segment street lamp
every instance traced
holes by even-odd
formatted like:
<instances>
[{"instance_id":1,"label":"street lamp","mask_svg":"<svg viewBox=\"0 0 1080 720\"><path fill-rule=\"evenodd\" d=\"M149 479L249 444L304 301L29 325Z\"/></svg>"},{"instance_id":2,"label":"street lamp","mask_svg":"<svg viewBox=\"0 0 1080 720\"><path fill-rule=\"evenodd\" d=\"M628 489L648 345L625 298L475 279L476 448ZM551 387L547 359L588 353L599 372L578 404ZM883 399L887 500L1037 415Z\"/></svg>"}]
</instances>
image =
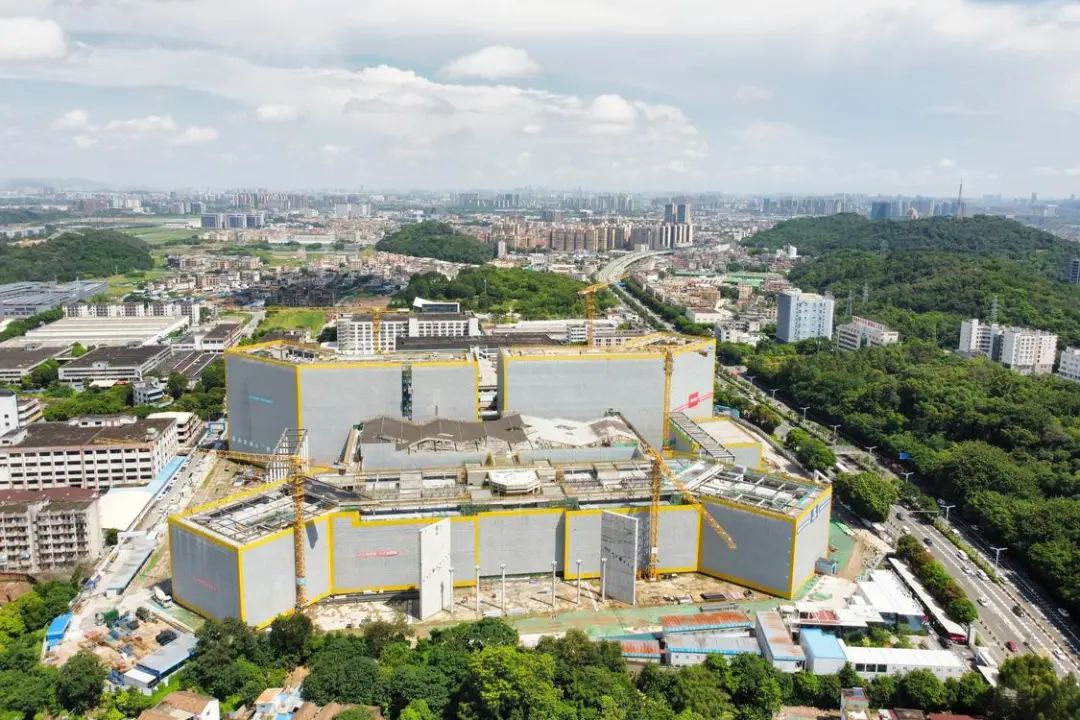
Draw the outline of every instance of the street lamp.
<instances>
[{"instance_id":1,"label":"street lamp","mask_svg":"<svg viewBox=\"0 0 1080 720\"><path fill-rule=\"evenodd\" d=\"M749 374L745 374L745 376L751 385L754 385L755 376Z\"/></svg>"},{"instance_id":2,"label":"street lamp","mask_svg":"<svg viewBox=\"0 0 1080 720\"><path fill-rule=\"evenodd\" d=\"M607 558L602 556L601 561L601 601L602 603L606 602L606 566Z\"/></svg>"},{"instance_id":3,"label":"street lamp","mask_svg":"<svg viewBox=\"0 0 1080 720\"><path fill-rule=\"evenodd\" d=\"M900 474L904 476L904 478L905 482L909 482L910 476L914 474L914 472L912 471L907 471L905 472L901 472Z\"/></svg>"},{"instance_id":4,"label":"street lamp","mask_svg":"<svg viewBox=\"0 0 1080 720\"><path fill-rule=\"evenodd\" d=\"M871 457L872 460L874 457L874 450L878 447L876 446L867 446L865 449Z\"/></svg>"},{"instance_id":5,"label":"street lamp","mask_svg":"<svg viewBox=\"0 0 1080 720\"><path fill-rule=\"evenodd\" d=\"M837 436L838 429L842 424L829 425L832 429L832 438L831 442L835 445Z\"/></svg>"},{"instance_id":6,"label":"street lamp","mask_svg":"<svg viewBox=\"0 0 1080 720\"><path fill-rule=\"evenodd\" d=\"M772 388L772 389L768 391L771 393L772 399L774 401L779 388Z\"/></svg>"},{"instance_id":7,"label":"street lamp","mask_svg":"<svg viewBox=\"0 0 1080 720\"><path fill-rule=\"evenodd\" d=\"M506 563L500 563L501 575L501 609L504 616L506 615Z\"/></svg>"},{"instance_id":8,"label":"street lamp","mask_svg":"<svg viewBox=\"0 0 1080 720\"><path fill-rule=\"evenodd\" d=\"M475 586L476 594L475 607L478 618L480 614L480 594L481 590L480 585L480 564L475 564Z\"/></svg>"},{"instance_id":9,"label":"street lamp","mask_svg":"<svg viewBox=\"0 0 1080 720\"><path fill-rule=\"evenodd\" d=\"M806 406L801 408L802 415L802 419L805 423L806 420L807 412L809 410L811 406Z\"/></svg>"},{"instance_id":10,"label":"street lamp","mask_svg":"<svg viewBox=\"0 0 1080 720\"><path fill-rule=\"evenodd\" d=\"M995 552L994 569L995 573L999 572L998 571L1000 553L1006 549L1006 546L998 547L991 546L990 549Z\"/></svg>"},{"instance_id":11,"label":"street lamp","mask_svg":"<svg viewBox=\"0 0 1080 720\"><path fill-rule=\"evenodd\" d=\"M940 505L945 511L945 517L944 519L947 524L949 517L949 512L952 508L957 506L954 504L942 504Z\"/></svg>"}]
</instances>

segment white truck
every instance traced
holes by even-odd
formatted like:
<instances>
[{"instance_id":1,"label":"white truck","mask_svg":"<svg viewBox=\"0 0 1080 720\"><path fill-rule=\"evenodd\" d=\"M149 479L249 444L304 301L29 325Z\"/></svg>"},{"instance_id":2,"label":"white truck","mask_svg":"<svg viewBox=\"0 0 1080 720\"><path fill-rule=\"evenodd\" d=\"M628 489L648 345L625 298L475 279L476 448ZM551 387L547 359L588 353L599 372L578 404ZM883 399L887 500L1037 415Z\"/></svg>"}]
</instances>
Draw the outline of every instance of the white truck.
<instances>
[{"instance_id":1,"label":"white truck","mask_svg":"<svg viewBox=\"0 0 1080 720\"><path fill-rule=\"evenodd\" d=\"M152 591L153 600L163 608L167 609L172 607L173 601L170 595L166 593L159 587L155 586Z\"/></svg>"}]
</instances>

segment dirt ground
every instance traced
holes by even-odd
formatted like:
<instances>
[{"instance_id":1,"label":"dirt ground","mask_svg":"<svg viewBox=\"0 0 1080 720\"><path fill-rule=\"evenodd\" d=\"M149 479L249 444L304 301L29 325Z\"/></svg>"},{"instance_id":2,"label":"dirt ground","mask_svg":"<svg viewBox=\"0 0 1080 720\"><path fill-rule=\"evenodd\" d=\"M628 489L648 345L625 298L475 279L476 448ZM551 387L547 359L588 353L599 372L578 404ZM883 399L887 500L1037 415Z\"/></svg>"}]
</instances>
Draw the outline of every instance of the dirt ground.
<instances>
[{"instance_id":1,"label":"dirt ground","mask_svg":"<svg viewBox=\"0 0 1080 720\"><path fill-rule=\"evenodd\" d=\"M160 616L154 614L149 621L141 622L138 628L127 636L116 639L109 637L109 630L104 626L98 626L86 632L85 636L75 641L66 641L46 656L46 662L59 666L80 650L87 649L96 654L107 667L123 672L134 667L135 657L142 657L155 651L160 647L154 638L164 629L177 629L172 625L163 621ZM132 653L125 657L120 648L131 645Z\"/></svg>"},{"instance_id":2,"label":"dirt ground","mask_svg":"<svg viewBox=\"0 0 1080 720\"><path fill-rule=\"evenodd\" d=\"M775 715L774 720L833 720L841 717L839 710L826 710L809 707L785 706Z\"/></svg>"}]
</instances>

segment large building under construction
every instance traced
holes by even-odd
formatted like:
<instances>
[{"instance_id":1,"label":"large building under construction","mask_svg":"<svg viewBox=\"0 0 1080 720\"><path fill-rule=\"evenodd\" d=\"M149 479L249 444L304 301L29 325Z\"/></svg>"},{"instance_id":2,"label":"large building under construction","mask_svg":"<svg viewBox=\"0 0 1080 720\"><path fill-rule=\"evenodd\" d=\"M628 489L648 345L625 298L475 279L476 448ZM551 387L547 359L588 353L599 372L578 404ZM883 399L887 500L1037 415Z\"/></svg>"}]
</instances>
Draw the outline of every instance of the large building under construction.
<instances>
[{"instance_id":1,"label":"large building under construction","mask_svg":"<svg viewBox=\"0 0 1080 720\"><path fill-rule=\"evenodd\" d=\"M302 600L306 605L328 597L418 591L422 618L449 606L453 587L473 586L487 576L557 574L566 579L602 577L609 597L634 604L637 578L654 573L698 572L791 599L813 574L816 561L827 554L830 488L761 473L759 446L713 418L714 341L657 333L614 348L509 343L482 337L428 339L368 357L348 357L323 347L276 342L238 348L226 353L230 450L246 454L304 450L310 465L302 486L267 468L270 482L236 496L169 518L173 597L181 604L210 618L237 617L259 627ZM659 473L654 448L673 448L656 507L651 495ZM298 510L305 528L301 543L293 542Z\"/></svg>"},{"instance_id":2,"label":"large building under construction","mask_svg":"<svg viewBox=\"0 0 1080 720\"><path fill-rule=\"evenodd\" d=\"M650 481L651 460L642 452L642 440L620 414L609 414L586 422L513 414L490 422L438 420L416 423L380 416L357 424L347 437L355 472L317 474L304 486L304 593L309 604L327 597L416 590L420 592L422 617L449 606L444 589L475 585L478 578L558 572L564 579L597 578L604 572L608 596L633 604L635 580L649 563ZM664 482L658 515L658 573L700 572L782 597L793 597L813 574L816 560L827 554L830 490L809 483L761 474L705 458L669 461L683 485L697 494L702 506L684 504L675 485ZM282 481L170 518L173 596L179 603L210 618L238 617L253 625L263 625L294 605L294 500L287 483ZM726 529L737 546L732 550L702 518L706 511ZM424 603L425 589L435 587L436 600Z\"/></svg>"},{"instance_id":3,"label":"large building under construction","mask_svg":"<svg viewBox=\"0 0 1080 720\"><path fill-rule=\"evenodd\" d=\"M617 409L651 444L660 447L664 412L680 412L696 416L711 416L715 345L712 339L657 334L630 348L590 348L564 345L484 346L485 339L461 338L459 347L434 350L401 350L360 358L344 356L320 347L273 343L236 348L226 356L230 449L263 454L272 450L285 428L307 428L311 458L318 463L333 464L341 460L349 431L358 423L381 414L421 422L436 418L477 419L487 414L523 413L536 416L588 420Z\"/></svg>"}]
</instances>

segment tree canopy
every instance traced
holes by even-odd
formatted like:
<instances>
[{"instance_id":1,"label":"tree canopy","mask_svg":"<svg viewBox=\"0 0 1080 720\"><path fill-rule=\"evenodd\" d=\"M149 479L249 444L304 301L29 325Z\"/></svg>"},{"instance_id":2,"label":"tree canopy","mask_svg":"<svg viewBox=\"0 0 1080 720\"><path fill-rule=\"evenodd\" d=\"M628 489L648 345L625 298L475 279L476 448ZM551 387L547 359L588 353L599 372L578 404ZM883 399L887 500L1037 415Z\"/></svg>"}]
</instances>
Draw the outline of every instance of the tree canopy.
<instances>
[{"instance_id":1,"label":"tree canopy","mask_svg":"<svg viewBox=\"0 0 1080 720\"><path fill-rule=\"evenodd\" d=\"M0 283L20 281L73 281L76 277L85 278L104 277L129 271L150 269L154 262L144 241L114 230L82 230L68 232L38 245L20 246L9 243L0 243Z\"/></svg>"},{"instance_id":2,"label":"tree canopy","mask_svg":"<svg viewBox=\"0 0 1080 720\"><path fill-rule=\"evenodd\" d=\"M460 302L463 309L502 315L515 314L526 320L583 317L585 313L583 298L577 293L587 285L562 274L485 266L464 269L452 280L436 272L413 275L406 287L392 297L392 306L409 306L416 297ZM613 305L617 302L607 290L597 294L597 309L602 310Z\"/></svg>"},{"instance_id":3,"label":"tree canopy","mask_svg":"<svg viewBox=\"0 0 1080 720\"><path fill-rule=\"evenodd\" d=\"M459 232L446 223L434 221L425 221L418 223L404 226L381 240L375 246L377 250L419 257L424 257L447 261L480 265L492 259L493 255L492 248L474 237Z\"/></svg>"}]
</instances>

